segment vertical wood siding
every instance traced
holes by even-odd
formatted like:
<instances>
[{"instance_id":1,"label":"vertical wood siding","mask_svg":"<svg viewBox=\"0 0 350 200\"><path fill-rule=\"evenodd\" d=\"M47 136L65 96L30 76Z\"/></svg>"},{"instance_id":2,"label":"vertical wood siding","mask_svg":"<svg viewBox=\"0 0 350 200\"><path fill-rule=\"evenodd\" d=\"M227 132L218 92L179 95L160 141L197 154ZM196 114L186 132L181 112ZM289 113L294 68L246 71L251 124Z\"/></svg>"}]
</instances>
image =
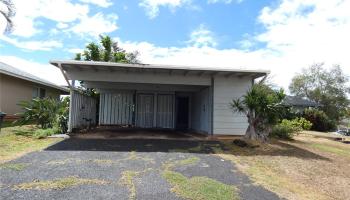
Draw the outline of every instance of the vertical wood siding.
<instances>
[{"instance_id":1,"label":"vertical wood siding","mask_svg":"<svg viewBox=\"0 0 350 200\"><path fill-rule=\"evenodd\" d=\"M154 95L152 94L138 94L137 101L137 126L143 128L149 128L153 127L154 113Z\"/></svg>"},{"instance_id":2,"label":"vertical wood siding","mask_svg":"<svg viewBox=\"0 0 350 200\"><path fill-rule=\"evenodd\" d=\"M213 90L214 94L213 99L213 134L238 135L244 135L248 125L246 116L242 114L234 113L230 107L230 102L234 99L242 97L251 86L252 81L250 77L242 78L235 78L215 77L214 82Z\"/></svg>"},{"instance_id":3,"label":"vertical wood siding","mask_svg":"<svg viewBox=\"0 0 350 200\"><path fill-rule=\"evenodd\" d=\"M103 125L132 125L133 121L133 111L134 107L133 94L130 90L130 92L125 92L105 93L101 93L100 96L100 124Z\"/></svg>"},{"instance_id":4,"label":"vertical wood siding","mask_svg":"<svg viewBox=\"0 0 350 200\"><path fill-rule=\"evenodd\" d=\"M92 125L96 125L96 104L97 102L95 98L84 95L77 91L71 90L70 106L69 125L68 129L70 133L74 128L86 128L89 124ZM88 121L91 120L91 122Z\"/></svg>"},{"instance_id":5,"label":"vertical wood siding","mask_svg":"<svg viewBox=\"0 0 350 200\"><path fill-rule=\"evenodd\" d=\"M173 118L174 114L174 95L168 94L158 94L157 97L157 125L155 125L159 128L172 128L174 127L173 122L174 122Z\"/></svg>"}]
</instances>

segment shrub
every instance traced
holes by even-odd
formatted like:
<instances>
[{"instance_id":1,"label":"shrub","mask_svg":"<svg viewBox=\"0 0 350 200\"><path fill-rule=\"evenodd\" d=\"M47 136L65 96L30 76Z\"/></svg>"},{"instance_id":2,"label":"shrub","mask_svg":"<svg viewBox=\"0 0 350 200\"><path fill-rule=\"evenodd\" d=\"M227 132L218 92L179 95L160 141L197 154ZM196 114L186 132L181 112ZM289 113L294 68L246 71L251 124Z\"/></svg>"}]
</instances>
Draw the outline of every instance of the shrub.
<instances>
[{"instance_id":1,"label":"shrub","mask_svg":"<svg viewBox=\"0 0 350 200\"><path fill-rule=\"evenodd\" d=\"M292 139L294 135L299 133L300 131L304 130L308 130L311 128L312 124L311 122L303 118L296 118L292 120L283 119L279 124L278 124L274 126L270 134L270 136L285 139Z\"/></svg>"},{"instance_id":2,"label":"shrub","mask_svg":"<svg viewBox=\"0 0 350 200\"><path fill-rule=\"evenodd\" d=\"M29 122L33 122L38 125L43 129L49 129L54 128L64 134L67 130L67 126L69 110L69 98L66 98L61 101L49 98L45 98L41 99L37 98L30 101L24 101L19 104L23 108L24 112L18 114L22 117L17 121L22 125Z\"/></svg>"},{"instance_id":3,"label":"shrub","mask_svg":"<svg viewBox=\"0 0 350 200\"><path fill-rule=\"evenodd\" d=\"M23 108L24 112L19 114L21 117L19 121L17 121L21 124L25 124L29 122L33 122L40 126L44 129L48 128L52 128L55 121L57 110L58 110L57 101L50 98L46 98L42 99L37 98L30 101L22 101L19 105Z\"/></svg>"},{"instance_id":4,"label":"shrub","mask_svg":"<svg viewBox=\"0 0 350 200\"><path fill-rule=\"evenodd\" d=\"M310 130L313 124L309 121L302 117L298 118L296 118L296 119L298 123L301 127L303 130Z\"/></svg>"},{"instance_id":5,"label":"shrub","mask_svg":"<svg viewBox=\"0 0 350 200\"><path fill-rule=\"evenodd\" d=\"M336 122L333 120L329 119L329 117L324 113L326 112L316 109L310 108L304 110L303 117L312 123L312 125L311 129L317 131L324 131L322 132L333 130L336 128Z\"/></svg>"},{"instance_id":6,"label":"shrub","mask_svg":"<svg viewBox=\"0 0 350 200\"><path fill-rule=\"evenodd\" d=\"M46 129L39 129L35 131L34 131L32 136L37 139L40 139L45 138L52 135L59 133L61 131L57 128L50 128Z\"/></svg>"},{"instance_id":7,"label":"shrub","mask_svg":"<svg viewBox=\"0 0 350 200\"><path fill-rule=\"evenodd\" d=\"M59 129L61 133L66 133L68 129L68 125L69 111L69 105L70 101L69 97L65 97L60 104L57 115L56 121L56 125L58 129Z\"/></svg>"},{"instance_id":8,"label":"shrub","mask_svg":"<svg viewBox=\"0 0 350 200\"><path fill-rule=\"evenodd\" d=\"M285 125L279 124L275 125L272 129L271 134L270 132L270 137L274 137L284 139L289 139L293 138L294 134L295 134L293 130L294 129L290 127Z\"/></svg>"}]
</instances>

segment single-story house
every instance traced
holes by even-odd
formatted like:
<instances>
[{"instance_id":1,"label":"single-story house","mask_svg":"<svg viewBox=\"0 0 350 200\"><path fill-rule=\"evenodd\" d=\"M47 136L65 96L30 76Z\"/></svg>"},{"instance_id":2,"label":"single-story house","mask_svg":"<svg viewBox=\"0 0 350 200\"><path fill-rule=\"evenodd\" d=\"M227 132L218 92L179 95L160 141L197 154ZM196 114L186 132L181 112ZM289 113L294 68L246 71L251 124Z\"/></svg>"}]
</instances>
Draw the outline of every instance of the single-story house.
<instances>
[{"instance_id":1,"label":"single-story house","mask_svg":"<svg viewBox=\"0 0 350 200\"><path fill-rule=\"evenodd\" d=\"M307 108L315 108L320 107L320 104L317 103L306 98L305 98L298 96L291 96L287 95L283 101L282 103L284 106L291 107L294 111L298 112L302 112Z\"/></svg>"},{"instance_id":2,"label":"single-story house","mask_svg":"<svg viewBox=\"0 0 350 200\"><path fill-rule=\"evenodd\" d=\"M131 64L104 62L61 60L50 61L50 63L60 68L68 83L72 80L83 81L85 87L96 89L100 94L98 101L79 92L71 84L71 104L69 126L69 131L90 124L121 126L126 127L171 129L190 130L206 134L229 135L240 135L244 134L248 125L246 116L231 111L230 106L231 99L242 97L252 85L255 79L266 76L270 71L261 70L225 69L215 68L144 64Z\"/></svg>"},{"instance_id":3,"label":"single-story house","mask_svg":"<svg viewBox=\"0 0 350 200\"><path fill-rule=\"evenodd\" d=\"M0 62L0 111L7 114L5 119L12 119L16 118L15 114L21 112L22 110L18 104L22 101L27 101L37 97L41 98L48 97L59 99L61 94L69 94L69 89L64 87L59 86L37 77L29 73L25 72L7 64Z\"/></svg>"}]
</instances>

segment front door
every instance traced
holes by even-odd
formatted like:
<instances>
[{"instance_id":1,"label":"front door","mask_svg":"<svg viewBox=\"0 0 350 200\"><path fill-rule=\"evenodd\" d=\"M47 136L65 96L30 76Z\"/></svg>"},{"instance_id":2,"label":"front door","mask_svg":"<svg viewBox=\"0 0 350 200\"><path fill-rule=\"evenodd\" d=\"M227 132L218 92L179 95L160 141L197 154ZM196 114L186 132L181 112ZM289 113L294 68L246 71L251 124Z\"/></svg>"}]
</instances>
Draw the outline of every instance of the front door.
<instances>
[{"instance_id":1,"label":"front door","mask_svg":"<svg viewBox=\"0 0 350 200\"><path fill-rule=\"evenodd\" d=\"M187 130L189 127L189 97L177 97L176 99L177 103L176 110L176 128L180 130Z\"/></svg>"},{"instance_id":2,"label":"front door","mask_svg":"<svg viewBox=\"0 0 350 200\"><path fill-rule=\"evenodd\" d=\"M154 113L154 95L148 94L140 94L138 95L137 104L137 126L141 127L142 128L151 128L153 127Z\"/></svg>"}]
</instances>

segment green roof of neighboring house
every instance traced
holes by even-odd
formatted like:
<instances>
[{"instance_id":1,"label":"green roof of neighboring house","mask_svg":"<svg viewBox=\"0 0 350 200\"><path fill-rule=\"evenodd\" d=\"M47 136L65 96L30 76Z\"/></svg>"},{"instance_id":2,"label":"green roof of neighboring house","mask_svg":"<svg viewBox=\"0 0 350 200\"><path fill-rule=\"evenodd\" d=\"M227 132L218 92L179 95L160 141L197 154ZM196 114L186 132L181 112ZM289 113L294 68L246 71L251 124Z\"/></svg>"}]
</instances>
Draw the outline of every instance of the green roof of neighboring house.
<instances>
[{"instance_id":1,"label":"green roof of neighboring house","mask_svg":"<svg viewBox=\"0 0 350 200\"><path fill-rule=\"evenodd\" d=\"M317 103L308 99L298 96L286 96L282 103L287 106L304 107L318 107L321 105Z\"/></svg>"}]
</instances>

